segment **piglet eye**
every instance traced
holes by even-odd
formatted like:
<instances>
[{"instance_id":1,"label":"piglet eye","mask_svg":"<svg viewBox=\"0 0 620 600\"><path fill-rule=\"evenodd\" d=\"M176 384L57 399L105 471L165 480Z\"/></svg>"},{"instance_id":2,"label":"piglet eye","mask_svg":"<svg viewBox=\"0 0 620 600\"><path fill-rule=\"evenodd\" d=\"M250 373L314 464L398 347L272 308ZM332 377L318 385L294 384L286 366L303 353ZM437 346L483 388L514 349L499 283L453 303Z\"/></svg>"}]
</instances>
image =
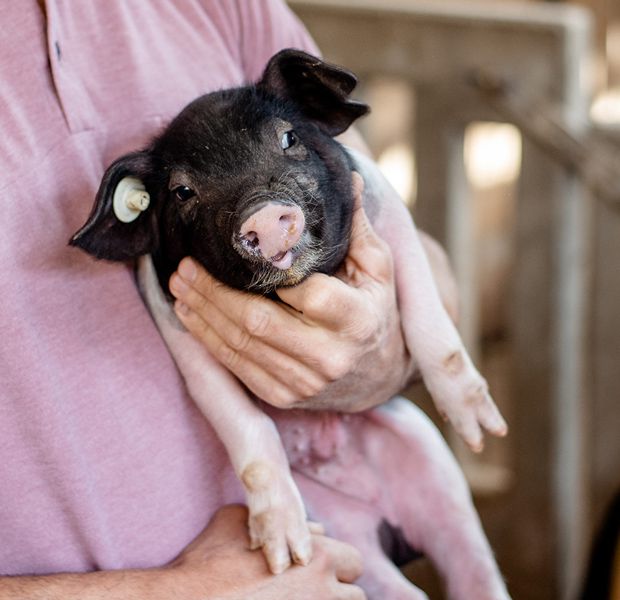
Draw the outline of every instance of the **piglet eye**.
<instances>
[{"instance_id":1,"label":"piglet eye","mask_svg":"<svg viewBox=\"0 0 620 600\"><path fill-rule=\"evenodd\" d=\"M184 202L192 198L196 195L195 191L190 188L186 186L177 186L173 191L176 197L179 201Z\"/></svg>"},{"instance_id":2,"label":"piglet eye","mask_svg":"<svg viewBox=\"0 0 620 600\"><path fill-rule=\"evenodd\" d=\"M296 144L298 140L297 136L293 130L289 130L283 134L280 141L281 147L283 150L287 150Z\"/></svg>"}]
</instances>

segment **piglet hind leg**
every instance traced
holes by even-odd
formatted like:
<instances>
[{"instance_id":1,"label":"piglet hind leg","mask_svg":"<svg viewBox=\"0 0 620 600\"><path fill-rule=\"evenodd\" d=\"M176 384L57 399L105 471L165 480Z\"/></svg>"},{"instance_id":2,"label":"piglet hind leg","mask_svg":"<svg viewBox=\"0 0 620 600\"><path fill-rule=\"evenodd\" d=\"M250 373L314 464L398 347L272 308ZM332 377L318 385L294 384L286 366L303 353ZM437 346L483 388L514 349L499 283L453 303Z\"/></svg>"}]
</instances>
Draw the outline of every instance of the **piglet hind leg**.
<instances>
[{"instance_id":1,"label":"piglet hind leg","mask_svg":"<svg viewBox=\"0 0 620 600\"><path fill-rule=\"evenodd\" d=\"M337 539L346 541L360 550L364 561L364 572L356 583L363 589L368 600L428 600L427 594L408 580L380 545L380 530L383 526L380 507L344 493L298 473L297 479L312 517L324 523L327 533Z\"/></svg>"},{"instance_id":2,"label":"piglet hind leg","mask_svg":"<svg viewBox=\"0 0 620 600\"><path fill-rule=\"evenodd\" d=\"M407 345L418 365L425 384L443 418L449 421L472 450L481 451L483 446L483 429L499 437L507 434L507 426L489 393L487 383L474 366L456 329L441 302L426 255L413 222L404 204L373 164L361 155L353 153L356 166L365 181L364 202L368 212L373 216L373 225L379 234L389 245L393 255L398 296L404 334Z\"/></svg>"},{"instance_id":3,"label":"piglet hind leg","mask_svg":"<svg viewBox=\"0 0 620 600\"><path fill-rule=\"evenodd\" d=\"M509 595L482 527L461 469L438 430L422 411L403 398L394 398L385 405L368 414L382 429L385 443L382 449L373 451L373 461L384 463L383 471L387 486L392 492L392 508L396 526L400 527L407 542L427 555L442 575L446 585L448 597L452 600L509 600ZM406 473L395 465L407 456Z\"/></svg>"},{"instance_id":4,"label":"piglet hind leg","mask_svg":"<svg viewBox=\"0 0 620 600\"><path fill-rule=\"evenodd\" d=\"M309 451L310 461L295 458L293 434L289 436L287 422L277 421L293 462L295 475L312 518L324 523L328 534L355 545L364 557L364 573L360 581L370 600L413 600L425 598L424 592L404 578L394 563L402 565L418 553L428 556L442 577L449 600L509 600L509 596L472 502L468 487L457 463L440 433L424 413L403 398L395 398L378 409L341 421L339 440L330 456ZM325 425L317 424L317 430L324 434ZM309 417L304 430L312 427Z\"/></svg>"},{"instance_id":5,"label":"piglet hind leg","mask_svg":"<svg viewBox=\"0 0 620 600\"><path fill-rule=\"evenodd\" d=\"M326 419L306 414L302 429L298 416L295 422L286 415L275 416L311 517L324 524L328 534L355 545L364 557L364 573L360 581L370 600L413 600L426 597L423 592L404 578L394 563L402 565L418 553L427 555L443 578L449 600L508 600L509 596L475 510L463 475L447 445L436 428L423 412L402 398L396 398L379 408L364 414L336 418L328 428ZM302 430L308 439L305 443L294 433ZM332 438L326 450L325 443L326 432Z\"/></svg>"},{"instance_id":6,"label":"piglet hind leg","mask_svg":"<svg viewBox=\"0 0 620 600\"><path fill-rule=\"evenodd\" d=\"M151 258L147 256L140 259L138 267L138 278L141 292L162 335L184 379L190 395L223 442L235 471L244 487L249 515L249 531L252 549L262 548L270 569L275 574L282 572L293 562L304 565L310 562L312 554L311 539L304 506L299 492L290 472L288 461L273 421L252 402L235 378L223 367L183 328L158 284Z\"/></svg>"}]
</instances>

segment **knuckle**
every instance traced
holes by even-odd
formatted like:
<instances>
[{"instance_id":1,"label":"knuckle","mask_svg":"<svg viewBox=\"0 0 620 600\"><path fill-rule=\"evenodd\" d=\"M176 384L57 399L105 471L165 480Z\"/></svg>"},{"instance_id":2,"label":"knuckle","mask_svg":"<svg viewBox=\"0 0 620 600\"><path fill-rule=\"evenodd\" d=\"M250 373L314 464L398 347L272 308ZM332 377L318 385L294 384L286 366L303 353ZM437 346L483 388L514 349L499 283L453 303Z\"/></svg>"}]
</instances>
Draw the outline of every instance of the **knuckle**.
<instances>
[{"instance_id":1,"label":"knuckle","mask_svg":"<svg viewBox=\"0 0 620 600\"><path fill-rule=\"evenodd\" d=\"M231 371L235 371L239 365L240 359L240 354L232 348L223 342L222 342L216 350L215 353L220 362Z\"/></svg>"},{"instance_id":2,"label":"knuckle","mask_svg":"<svg viewBox=\"0 0 620 600\"><path fill-rule=\"evenodd\" d=\"M239 519L245 521L247 518L247 514L248 512L246 507L242 505L238 504L230 504L219 507L215 514L213 518L217 518L224 519L232 518Z\"/></svg>"},{"instance_id":3,"label":"knuckle","mask_svg":"<svg viewBox=\"0 0 620 600\"><path fill-rule=\"evenodd\" d=\"M271 319L269 313L261 307L257 307L256 304L248 301L246 303L242 318L242 328L251 336L260 337L264 337L268 332Z\"/></svg>"},{"instance_id":4,"label":"knuckle","mask_svg":"<svg viewBox=\"0 0 620 600\"><path fill-rule=\"evenodd\" d=\"M195 312L199 313L205 313L209 305L209 301L198 291L192 290L189 294L185 299L185 301Z\"/></svg>"},{"instance_id":5,"label":"knuckle","mask_svg":"<svg viewBox=\"0 0 620 600\"><path fill-rule=\"evenodd\" d=\"M313 314L320 314L330 307L333 300L333 296L332 291L329 287L325 285L325 277L312 279L312 281L308 280L302 299L301 306L303 312Z\"/></svg>"},{"instance_id":6,"label":"knuckle","mask_svg":"<svg viewBox=\"0 0 620 600\"><path fill-rule=\"evenodd\" d=\"M232 350L238 353L242 353L246 351L250 345L252 340L252 336L246 331L242 329L236 331L233 335L229 336L228 342Z\"/></svg>"},{"instance_id":7,"label":"knuckle","mask_svg":"<svg viewBox=\"0 0 620 600\"><path fill-rule=\"evenodd\" d=\"M353 362L351 357L347 354L343 352L335 352L329 354L323 359L322 370L328 380L332 382L341 379L352 370Z\"/></svg>"},{"instance_id":8,"label":"knuckle","mask_svg":"<svg viewBox=\"0 0 620 600\"><path fill-rule=\"evenodd\" d=\"M381 319L375 314L369 311L361 318L356 320L348 333L351 340L356 344L367 344L377 341L381 336L382 326Z\"/></svg>"}]
</instances>

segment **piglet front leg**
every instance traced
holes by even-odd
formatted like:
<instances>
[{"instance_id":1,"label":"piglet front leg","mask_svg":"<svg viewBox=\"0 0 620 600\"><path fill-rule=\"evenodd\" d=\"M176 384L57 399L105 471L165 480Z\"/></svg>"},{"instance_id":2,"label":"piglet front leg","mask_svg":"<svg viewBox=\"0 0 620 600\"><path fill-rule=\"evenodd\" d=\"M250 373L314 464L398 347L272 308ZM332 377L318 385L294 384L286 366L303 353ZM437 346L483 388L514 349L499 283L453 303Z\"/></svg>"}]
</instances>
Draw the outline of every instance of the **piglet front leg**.
<instances>
[{"instance_id":1,"label":"piglet front leg","mask_svg":"<svg viewBox=\"0 0 620 600\"><path fill-rule=\"evenodd\" d=\"M185 330L176 317L170 304L160 289L150 255L139 260L138 277L141 291L151 311L153 317L184 379L190 395L216 432L225 446L234 469L244 487L249 515L249 530L252 549L262 548L271 571L276 574L285 570L292 563L309 564L312 554L311 540L303 502L290 472L289 464L273 421L251 401L236 379L209 354L206 349Z\"/></svg>"},{"instance_id":2,"label":"piglet front leg","mask_svg":"<svg viewBox=\"0 0 620 600\"><path fill-rule=\"evenodd\" d=\"M250 436L251 447L246 447L237 458L235 451L229 454L245 490L249 515L248 526L252 550L262 548L271 570L275 575L289 568L291 561L304 566L310 562L312 554L311 543L304 505L297 487L291 476L287 460L280 443L278 434L270 418L258 418L251 427L255 428L254 435ZM253 455L259 450L260 457L247 458L248 452Z\"/></svg>"},{"instance_id":3,"label":"piglet front leg","mask_svg":"<svg viewBox=\"0 0 620 600\"><path fill-rule=\"evenodd\" d=\"M459 434L475 452L483 448L483 428L500 437L507 433L507 426L489 393L487 383L474 366L455 327L441 302L425 252L410 214L393 189L380 173L375 165L361 154L351 151L357 169L365 180L364 201L378 234L389 244L393 255L399 304L404 336L410 352L417 363L426 386L440 414L451 423Z\"/></svg>"},{"instance_id":4,"label":"piglet front leg","mask_svg":"<svg viewBox=\"0 0 620 600\"><path fill-rule=\"evenodd\" d=\"M473 451L481 451L483 446L483 429L499 437L507 434L507 427L489 392L487 383L473 364L454 325L443 306L434 282L431 271L418 235L412 224L408 232L404 222L398 235L395 224L390 225L396 236L396 250L393 250L400 307L403 318L402 326L408 346L419 367L425 384L443 418L449 421Z\"/></svg>"}]
</instances>

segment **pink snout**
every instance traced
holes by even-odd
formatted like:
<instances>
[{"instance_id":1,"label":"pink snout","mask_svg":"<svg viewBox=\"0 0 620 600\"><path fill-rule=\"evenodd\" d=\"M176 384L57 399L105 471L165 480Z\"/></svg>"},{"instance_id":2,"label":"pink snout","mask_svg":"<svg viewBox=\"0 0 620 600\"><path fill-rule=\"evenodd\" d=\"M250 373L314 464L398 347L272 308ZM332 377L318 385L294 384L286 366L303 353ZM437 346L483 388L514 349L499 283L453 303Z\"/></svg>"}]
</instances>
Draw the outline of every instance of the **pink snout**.
<instances>
[{"instance_id":1,"label":"pink snout","mask_svg":"<svg viewBox=\"0 0 620 600\"><path fill-rule=\"evenodd\" d=\"M294 259L290 250L298 243L304 230L305 222L304 214L298 206L275 203L268 203L254 213L244 221L240 228L239 233L244 244L249 248L260 251L261 255L275 266L282 269L286 269L290 267Z\"/></svg>"}]
</instances>

